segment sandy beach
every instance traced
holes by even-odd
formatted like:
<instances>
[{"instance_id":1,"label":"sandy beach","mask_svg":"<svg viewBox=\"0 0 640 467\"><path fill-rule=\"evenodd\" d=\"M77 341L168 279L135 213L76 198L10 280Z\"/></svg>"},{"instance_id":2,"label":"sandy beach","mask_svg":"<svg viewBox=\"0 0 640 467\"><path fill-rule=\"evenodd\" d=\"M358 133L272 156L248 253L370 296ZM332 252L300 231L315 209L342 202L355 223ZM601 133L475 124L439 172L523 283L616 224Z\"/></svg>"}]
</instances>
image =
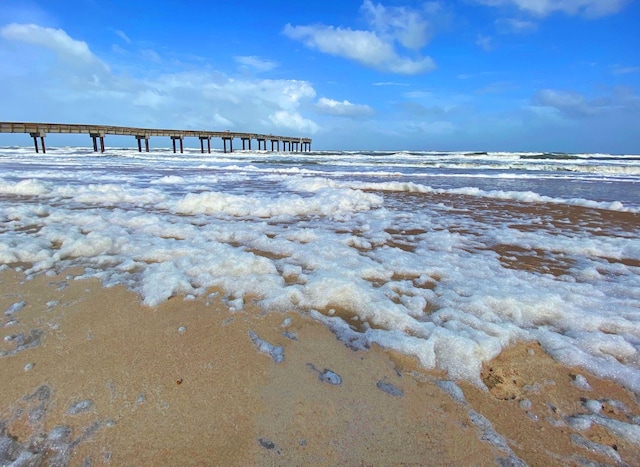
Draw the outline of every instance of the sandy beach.
<instances>
[{"instance_id":1,"label":"sandy beach","mask_svg":"<svg viewBox=\"0 0 640 467\"><path fill-rule=\"evenodd\" d=\"M261 155L240 152L229 159L192 153L174 159L164 151L143 156L126 148L100 158L80 150L54 149L36 161L22 150L0 149L5 173L0 181L0 465L533 465L640 465L639 341L640 337L640 212L636 209L633 180L609 178L606 185L588 178L596 162L602 174L609 170L610 158L571 159L581 175L566 183L565 159L547 159L548 172L533 172L526 155L347 154ZM435 159L472 167L454 179L428 165ZM497 178L486 162L508 166Z\"/></svg>"},{"instance_id":2,"label":"sandy beach","mask_svg":"<svg viewBox=\"0 0 640 467\"><path fill-rule=\"evenodd\" d=\"M638 439L617 428L616 421L625 426L640 416L640 407L634 394L609 381L601 380L578 369L566 368L549 358L535 342L513 345L482 370L489 392L464 382L452 383L442 374L424 371L412 359L376 347L355 352L338 340L325 326L299 313L264 312L251 306L233 313L216 298L187 300L177 295L158 307L142 306L138 297L121 286L104 289L97 280L74 280L80 269L26 280L24 274L7 268L0 274L0 310L10 310L15 303L25 303L18 311L2 315L0 401L0 460L4 466L19 458L26 465L187 465L555 465L586 465L591 463L639 465ZM251 334L283 351L264 353ZM596 400L601 406L596 415L611 422L588 423Z\"/></svg>"},{"instance_id":3,"label":"sandy beach","mask_svg":"<svg viewBox=\"0 0 640 467\"><path fill-rule=\"evenodd\" d=\"M640 0L516 0L200 1L0 0L0 467L365 466L640 467Z\"/></svg>"}]
</instances>

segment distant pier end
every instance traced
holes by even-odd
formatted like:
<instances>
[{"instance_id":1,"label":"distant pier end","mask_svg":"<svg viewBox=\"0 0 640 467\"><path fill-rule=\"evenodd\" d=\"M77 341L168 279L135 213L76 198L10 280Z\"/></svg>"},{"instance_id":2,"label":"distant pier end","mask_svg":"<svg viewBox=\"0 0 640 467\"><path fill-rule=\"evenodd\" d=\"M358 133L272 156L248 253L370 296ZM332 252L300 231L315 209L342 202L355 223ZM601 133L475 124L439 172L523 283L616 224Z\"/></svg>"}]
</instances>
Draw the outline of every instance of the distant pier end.
<instances>
[{"instance_id":1,"label":"distant pier end","mask_svg":"<svg viewBox=\"0 0 640 467\"><path fill-rule=\"evenodd\" d=\"M63 133L67 134L78 133L88 134L92 139L94 152L105 152L105 135L127 135L134 136L137 141L138 151L142 153L142 142L144 141L145 152L149 152L150 148L149 139L153 136L166 136L172 139L173 152L177 153L177 143L179 144L180 154L184 152L183 141L185 137L199 137L201 152L205 153L205 140L207 153L211 153L211 138L222 138L224 152L227 153L227 141L229 145L229 152L233 152L233 139L240 139L242 143L242 150L246 149L244 144L248 143L248 149L251 150L251 141L256 139L259 149L267 150L267 141L271 141L271 152L275 145L280 152L280 143L283 143L283 151L291 151L300 152L311 151L312 138L300 137L293 137L224 131L176 130L94 125L42 123L0 122L0 133L28 133L33 139L36 153L42 152L46 154L45 137L47 133Z\"/></svg>"}]
</instances>

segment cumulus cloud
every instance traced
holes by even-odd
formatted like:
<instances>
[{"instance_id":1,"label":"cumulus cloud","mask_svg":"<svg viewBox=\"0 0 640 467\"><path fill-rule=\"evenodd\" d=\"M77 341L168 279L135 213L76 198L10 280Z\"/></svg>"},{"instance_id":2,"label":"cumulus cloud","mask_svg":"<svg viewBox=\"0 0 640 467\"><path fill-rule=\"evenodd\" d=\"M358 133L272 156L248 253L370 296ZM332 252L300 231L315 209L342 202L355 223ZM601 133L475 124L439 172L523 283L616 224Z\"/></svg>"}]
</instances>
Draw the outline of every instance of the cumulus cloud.
<instances>
[{"instance_id":1,"label":"cumulus cloud","mask_svg":"<svg viewBox=\"0 0 640 467\"><path fill-rule=\"evenodd\" d=\"M264 72L272 70L278 66L275 62L258 57L254 56L237 56L233 58L237 63L244 67L251 68L256 70L260 72Z\"/></svg>"},{"instance_id":2,"label":"cumulus cloud","mask_svg":"<svg viewBox=\"0 0 640 467\"><path fill-rule=\"evenodd\" d=\"M599 114L608 103L602 100L596 101L589 101L582 95L578 93L548 89L543 89L538 92L533 99L534 103L540 106L554 108L563 114L573 117L581 117Z\"/></svg>"},{"instance_id":3,"label":"cumulus cloud","mask_svg":"<svg viewBox=\"0 0 640 467\"><path fill-rule=\"evenodd\" d=\"M300 41L310 48L316 49L324 53L349 59L371 68L393 73L411 75L432 71L436 66L433 60L429 57L416 56L410 57L400 54L396 49L396 44L416 52L426 46L432 34L429 21L425 18L425 12L402 7L388 7L365 0L361 6L361 10L370 26L370 29L363 30L322 25L295 26L287 24L282 32L289 38Z\"/></svg>"},{"instance_id":4,"label":"cumulus cloud","mask_svg":"<svg viewBox=\"0 0 640 467\"><path fill-rule=\"evenodd\" d=\"M476 0L476 2L484 5L497 7L506 6L514 6L521 10L534 15L542 17L554 13L559 12L571 15L582 15L588 17L600 17L617 13L627 4L629 0Z\"/></svg>"},{"instance_id":5,"label":"cumulus cloud","mask_svg":"<svg viewBox=\"0 0 640 467\"><path fill-rule=\"evenodd\" d=\"M222 127L226 129L232 128L236 125L231 121L217 113L215 115L214 113L212 120L214 124L218 127Z\"/></svg>"},{"instance_id":6,"label":"cumulus cloud","mask_svg":"<svg viewBox=\"0 0 640 467\"><path fill-rule=\"evenodd\" d=\"M316 93L310 82L287 79L271 80L233 77L205 67L188 71L168 73L157 69L145 69L144 73L120 75L114 72L92 52L87 43L71 37L63 30L31 25L13 24L0 28L0 50L14 65L10 68L0 67L0 88L4 89L3 106L6 119L70 122L90 122L130 126L220 130L229 128L260 133L287 133L291 136L313 134L320 127L305 114L304 109L313 109ZM59 60L42 60L39 53L34 53L34 47L43 53L52 53ZM2 49L9 42L12 46ZM243 60L255 64L260 62Z\"/></svg>"},{"instance_id":7,"label":"cumulus cloud","mask_svg":"<svg viewBox=\"0 0 640 467\"><path fill-rule=\"evenodd\" d=\"M0 28L0 35L5 39L12 41L23 42L32 45L46 48L51 50L61 59L78 63L89 64L99 64L107 68L105 64L94 55L90 50L86 42L73 39L62 29L58 29L42 27L34 24L18 24L14 23Z\"/></svg>"},{"instance_id":8,"label":"cumulus cloud","mask_svg":"<svg viewBox=\"0 0 640 467\"><path fill-rule=\"evenodd\" d=\"M270 115L269 118L277 127L292 130L299 132L313 134L317 132L318 128L317 124L311 120L305 118L297 112L281 110Z\"/></svg>"},{"instance_id":9,"label":"cumulus cloud","mask_svg":"<svg viewBox=\"0 0 640 467\"><path fill-rule=\"evenodd\" d=\"M618 112L632 110L636 111L640 110L640 98L634 94L631 90L625 87L615 87L610 95L599 96L594 98L588 98L577 92L548 89L544 89L537 92L532 99L532 103L536 106L550 108L563 115L572 118L582 118L595 116L605 114L614 111Z\"/></svg>"},{"instance_id":10,"label":"cumulus cloud","mask_svg":"<svg viewBox=\"0 0 640 467\"><path fill-rule=\"evenodd\" d=\"M284 34L293 39L302 41L307 47L316 49L325 53L350 59L372 68L399 74L416 74L435 70L435 62L429 57L415 59L399 56L394 49L393 44L382 39L375 32L369 31L346 29L320 25L314 26L294 26L287 24L284 30Z\"/></svg>"},{"instance_id":11,"label":"cumulus cloud","mask_svg":"<svg viewBox=\"0 0 640 467\"><path fill-rule=\"evenodd\" d=\"M415 49L419 49L425 46L428 42L432 33L430 30L430 24L421 12L404 7L386 7L379 3L375 4L369 0L365 0L361 7L368 21L376 32L383 36L388 36L392 39L395 39L406 48Z\"/></svg>"},{"instance_id":12,"label":"cumulus cloud","mask_svg":"<svg viewBox=\"0 0 640 467\"><path fill-rule=\"evenodd\" d=\"M343 100L342 102L323 97L317 100L316 107L319 112L331 115L349 117L360 117L372 115L374 112L370 106L366 105L352 103L347 100Z\"/></svg>"}]
</instances>

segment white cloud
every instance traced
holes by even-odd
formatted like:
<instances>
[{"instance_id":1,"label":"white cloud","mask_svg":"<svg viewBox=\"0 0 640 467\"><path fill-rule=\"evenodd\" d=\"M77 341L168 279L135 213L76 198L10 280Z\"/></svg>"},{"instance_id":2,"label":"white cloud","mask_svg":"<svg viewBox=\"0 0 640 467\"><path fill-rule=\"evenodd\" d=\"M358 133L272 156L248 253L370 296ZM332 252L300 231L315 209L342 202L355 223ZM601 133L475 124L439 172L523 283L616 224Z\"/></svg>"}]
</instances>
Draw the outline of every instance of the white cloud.
<instances>
[{"instance_id":1,"label":"white cloud","mask_svg":"<svg viewBox=\"0 0 640 467\"><path fill-rule=\"evenodd\" d=\"M506 81L496 81L482 87L476 91L479 94L501 94L514 89L518 87L514 82Z\"/></svg>"},{"instance_id":2,"label":"white cloud","mask_svg":"<svg viewBox=\"0 0 640 467\"><path fill-rule=\"evenodd\" d=\"M521 34L533 32L537 30L537 24L531 21L527 21L513 18L501 18L495 21L496 26L499 32L504 33L508 33Z\"/></svg>"},{"instance_id":3,"label":"white cloud","mask_svg":"<svg viewBox=\"0 0 640 467\"><path fill-rule=\"evenodd\" d=\"M280 128L297 131L297 132L315 134L318 130L318 126L312 121L303 117L297 112L281 110L270 115L269 118L273 124Z\"/></svg>"},{"instance_id":4,"label":"white cloud","mask_svg":"<svg viewBox=\"0 0 640 467\"><path fill-rule=\"evenodd\" d=\"M319 25L315 26L294 26L287 24L284 29L284 34L293 39L300 40L308 47L317 49L325 53L350 59L369 67L385 71L402 74L416 74L435 70L435 62L429 57L414 59L399 56L395 51L392 43L384 40L374 32L368 31L337 28L330 26Z\"/></svg>"},{"instance_id":5,"label":"white cloud","mask_svg":"<svg viewBox=\"0 0 640 467\"><path fill-rule=\"evenodd\" d=\"M476 39L476 44L480 47L485 51L491 51L493 48L492 40L491 37L486 36L479 34Z\"/></svg>"},{"instance_id":6,"label":"white cloud","mask_svg":"<svg viewBox=\"0 0 640 467\"><path fill-rule=\"evenodd\" d=\"M383 36L387 36L396 40L406 48L415 49L419 49L425 46L428 42L431 36L430 26L428 21L419 11L410 9L405 7L386 7L379 3L375 4L370 0L365 0L362 5L361 8L370 24L376 32Z\"/></svg>"},{"instance_id":7,"label":"white cloud","mask_svg":"<svg viewBox=\"0 0 640 467\"><path fill-rule=\"evenodd\" d=\"M366 105L352 103L347 100L343 100L342 102L323 97L317 100L316 107L319 112L331 115L349 117L360 117L372 115L374 112L370 106Z\"/></svg>"},{"instance_id":8,"label":"white cloud","mask_svg":"<svg viewBox=\"0 0 640 467\"><path fill-rule=\"evenodd\" d=\"M141 56L146 60L156 63L161 63L162 61L161 57L160 56L155 50L149 49L144 49L140 51Z\"/></svg>"},{"instance_id":9,"label":"white cloud","mask_svg":"<svg viewBox=\"0 0 640 467\"><path fill-rule=\"evenodd\" d=\"M217 113L213 115L213 121L217 127L221 127L227 129L235 127L235 124L230 120L224 117Z\"/></svg>"},{"instance_id":10,"label":"white cloud","mask_svg":"<svg viewBox=\"0 0 640 467\"><path fill-rule=\"evenodd\" d=\"M242 66L252 68L258 71L263 72L269 71L279 66L275 62L264 59L254 56L237 56L233 59Z\"/></svg>"},{"instance_id":11,"label":"white cloud","mask_svg":"<svg viewBox=\"0 0 640 467\"><path fill-rule=\"evenodd\" d=\"M33 24L18 24L14 23L0 28L0 36L10 41L23 42L35 46L46 48L51 50L61 59L81 64L98 64L106 68L108 67L91 52L86 42L73 39L63 30L43 27Z\"/></svg>"},{"instance_id":12,"label":"white cloud","mask_svg":"<svg viewBox=\"0 0 640 467\"><path fill-rule=\"evenodd\" d=\"M87 43L71 38L64 30L46 28L35 25L10 25L0 29L0 54L13 63L12 67L0 67L0 89L4 89L2 105L7 119L64 122L84 122L130 126L220 130L231 128L241 131L276 134L286 132L289 136L306 135L318 131L318 125L304 114L304 109L312 109L316 96L313 86L305 81L285 79L268 80L251 78L235 78L207 68L185 72L166 73L161 70L147 67L136 74L129 69L126 75L115 73L94 54ZM42 53L55 55L58 60L42 60ZM156 56L147 51L149 60Z\"/></svg>"},{"instance_id":13,"label":"white cloud","mask_svg":"<svg viewBox=\"0 0 640 467\"><path fill-rule=\"evenodd\" d=\"M570 15L583 15L589 17L599 17L617 13L630 1L628 0L476 0L477 3L483 4L489 6L514 6L521 10L531 14L543 17L556 12L561 12Z\"/></svg>"},{"instance_id":14,"label":"white cloud","mask_svg":"<svg viewBox=\"0 0 640 467\"><path fill-rule=\"evenodd\" d=\"M623 66L618 64L610 66L611 73L618 75L624 74L635 73L639 73L640 71L640 66Z\"/></svg>"},{"instance_id":15,"label":"white cloud","mask_svg":"<svg viewBox=\"0 0 640 467\"><path fill-rule=\"evenodd\" d=\"M446 121L436 121L432 122L414 122L409 125L410 129L419 131L426 134L431 135L440 135L453 133L455 127L452 122Z\"/></svg>"},{"instance_id":16,"label":"white cloud","mask_svg":"<svg viewBox=\"0 0 640 467\"><path fill-rule=\"evenodd\" d=\"M534 103L540 106L554 108L563 114L574 117L583 117L598 114L602 109L602 102L599 106L596 102L589 102L583 95L573 92L569 92L550 89L542 89L534 97Z\"/></svg>"},{"instance_id":17,"label":"white cloud","mask_svg":"<svg viewBox=\"0 0 640 467\"><path fill-rule=\"evenodd\" d=\"M210 79L205 82L195 84L196 87L200 87L205 97L214 101L227 102L237 105L246 105L248 98L253 106L272 108L287 110L296 110L303 102L312 100L316 95L315 90L308 82L297 80L243 80L221 77L217 79ZM180 77L177 82L183 82Z\"/></svg>"},{"instance_id":18,"label":"white cloud","mask_svg":"<svg viewBox=\"0 0 640 467\"><path fill-rule=\"evenodd\" d=\"M158 92L152 89L145 89L136 95L133 100L133 104L141 107L145 107L151 109L156 109L160 108L162 104L166 102L166 97L162 95Z\"/></svg>"},{"instance_id":19,"label":"white cloud","mask_svg":"<svg viewBox=\"0 0 640 467\"><path fill-rule=\"evenodd\" d=\"M421 10L405 7L388 7L370 0L363 0L360 10L369 26L369 29L355 29L322 25L293 26L288 23L282 32L292 39L302 41L307 47L316 49L324 53L349 59L371 68L386 72L410 75L429 72L437 67L430 57L415 54L425 47L433 35L434 27L428 17L440 15L442 8L439 2L426 2ZM412 57L405 56L397 50L396 46L412 50Z\"/></svg>"},{"instance_id":20,"label":"white cloud","mask_svg":"<svg viewBox=\"0 0 640 467\"><path fill-rule=\"evenodd\" d=\"M394 82L387 81L385 82L376 82L371 84L374 86L399 86L404 87L408 86L408 83Z\"/></svg>"},{"instance_id":21,"label":"white cloud","mask_svg":"<svg viewBox=\"0 0 640 467\"><path fill-rule=\"evenodd\" d=\"M544 89L537 92L532 99L534 106L550 108L563 115L572 118L582 118L617 112L632 110L636 112L640 110L640 98L633 93L633 91L625 87L615 87L610 94L596 97L590 99L579 93L575 92L550 89Z\"/></svg>"},{"instance_id":22,"label":"white cloud","mask_svg":"<svg viewBox=\"0 0 640 467\"><path fill-rule=\"evenodd\" d=\"M123 31L119 30L114 30L115 34L119 36L122 40L128 44L131 44L132 41L131 40Z\"/></svg>"}]
</instances>

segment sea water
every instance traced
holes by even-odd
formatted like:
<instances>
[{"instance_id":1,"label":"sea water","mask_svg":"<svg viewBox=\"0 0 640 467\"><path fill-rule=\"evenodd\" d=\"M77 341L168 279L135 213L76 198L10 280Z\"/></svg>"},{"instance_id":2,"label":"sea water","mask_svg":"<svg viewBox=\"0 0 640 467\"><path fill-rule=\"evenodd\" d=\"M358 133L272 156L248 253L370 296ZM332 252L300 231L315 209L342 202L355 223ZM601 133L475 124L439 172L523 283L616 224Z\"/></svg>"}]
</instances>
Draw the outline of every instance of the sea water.
<instances>
[{"instance_id":1,"label":"sea water","mask_svg":"<svg viewBox=\"0 0 640 467\"><path fill-rule=\"evenodd\" d=\"M103 155L80 148L50 148L46 154L34 154L32 148L1 148L0 153L0 264L22 265L28 275L56 272L75 266L85 267L85 277L99 277L105 285L123 284L137 292L145 305L155 306L175 295L206 296L216 287L231 310L241 310L249 299L268 310L299 310L325 323L354 349L376 344L416 357L425 368L445 370L451 378L467 380L482 386L480 367L516 341L538 341L551 356L568 365L578 366L640 392L640 155L577 154L389 152L312 152L303 154L250 151L205 154L189 149L181 155L166 149L143 153L128 149L110 149Z\"/></svg>"}]
</instances>

